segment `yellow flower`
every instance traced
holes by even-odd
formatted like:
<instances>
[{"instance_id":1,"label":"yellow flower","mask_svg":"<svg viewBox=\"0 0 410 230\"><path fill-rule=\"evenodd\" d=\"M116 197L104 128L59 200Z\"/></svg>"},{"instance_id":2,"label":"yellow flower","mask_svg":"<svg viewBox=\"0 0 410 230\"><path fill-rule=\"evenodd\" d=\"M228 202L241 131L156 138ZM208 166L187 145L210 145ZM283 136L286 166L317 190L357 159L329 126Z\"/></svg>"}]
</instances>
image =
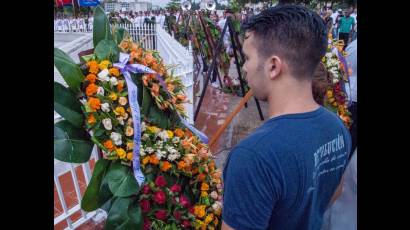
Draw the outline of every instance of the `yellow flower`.
<instances>
[{"instance_id":1,"label":"yellow flower","mask_svg":"<svg viewBox=\"0 0 410 230\"><path fill-rule=\"evenodd\" d=\"M120 159L124 159L126 156L127 155L124 149L120 148L119 148L117 149L116 150L117 154Z\"/></svg>"},{"instance_id":2,"label":"yellow flower","mask_svg":"<svg viewBox=\"0 0 410 230\"><path fill-rule=\"evenodd\" d=\"M132 152L128 152L126 157L127 157L128 160L132 161L133 157L133 153Z\"/></svg>"},{"instance_id":3,"label":"yellow flower","mask_svg":"<svg viewBox=\"0 0 410 230\"><path fill-rule=\"evenodd\" d=\"M113 101L117 100L117 96L118 97L116 93L114 92L112 92L109 96L109 98Z\"/></svg>"},{"instance_id":4,"label":"yellow flower","mask_svg":"<svg viewBox=\"0 0 410 230\"><path fill-rule=\"evenodd\" d=\"M174 133L172 131L168 130L167 131L168 136L170 139L174 137Z\"/></svg>"},{"instance_id":5,"label":"yellow flower","mask_svg":"<svg viewBox=\"0 0 410 230\"><path fill-rule=\"evenodd\" d=\"M98 65L101 71L102 70L107 69L110 64L111 64L110 61L106 60L103 61L99 63L101 64Z\"/></svg>"},{"instance_id":6,"label":"yellow flower","mask_svg":"<svg viewBox=\"0 0 410 230\"><path fill-rule=\"evenodd\" d=\"M207 216L205 219L205 224L210 224L208 223L212 222L214 216L212 213L208 215Z\"/></svg>"},{"instance_id":7,"label":"yellow flower","mask_svg":"<svg viewBox=\"0 0 410 230\"><path fill-rule=\"evenodd\" d=\"M150 160L150 156L147 156L143 158L142 163L144 165L146 165Z\"/></svg>"},{"instance_id":8,"label":"yellow flower","mask_svg":"<svg viewBox=\"0 0 410 230\"><path fill-rule=\"evenodd\" d=\"M120 115L123 116L125 112L125 109L122 107L121 106L117 107L114 111L114 112L116 115Z\"/></svg>"},{"instance_id":9,"label":"yellow flower","mask_svg":"<svg viewBox=\"0 0 410 230\"><path fill-rule=\"evenodd\" d=\"M201 197L207 197L208 195L209 194L205 191L202 191L201 193Z\"/></svg>"},{"instance_id":10,"label":"yellow flower","mask_svg":"<svg viewBox=\"0 0 410 230\"><path fill-rule=\"evenodd\" d=\"M133 148L133 142L127 142L126 146L127 150L132 150Z\"/></svg>"},{"instance_id":11,"label":"yellow flower","mask_svg":"<svg viewBox=\"0 0 410 230\"><path fill-rule=\"evenodd\" d=\"M133 129L131 126L127 126L126 129L125 134L127 135L125 136L130 136L134 134Z\"/></svg>"},{"instance_id":12,"label":"yellow flower","mask_svg":"<svg viewBox=\"0 0 410 230\"><path fill-rule=\"evenodd\" d=\"M155 126L148 126L147 129L148 130L152 133L157 133L161 130L157 127Z\"/></svg>"}]
</instances>

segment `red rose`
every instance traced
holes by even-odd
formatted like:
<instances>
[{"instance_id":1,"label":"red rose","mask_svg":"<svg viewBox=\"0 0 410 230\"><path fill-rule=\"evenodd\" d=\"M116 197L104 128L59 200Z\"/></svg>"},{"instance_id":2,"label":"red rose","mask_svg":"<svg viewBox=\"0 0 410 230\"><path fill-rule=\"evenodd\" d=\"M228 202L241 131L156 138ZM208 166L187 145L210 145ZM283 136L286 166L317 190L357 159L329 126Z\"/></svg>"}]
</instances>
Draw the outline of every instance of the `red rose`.
<instances>
[{"instance_id":1,"label":"red rose","mask_svg":"<svg viewBox=\"0 0 410 230\"><path fill-rule=\"evenodd\" d=\"M175 184L169 189L173 192L176 193L181 191L181 186L177 184Z\"/></svg>"},{"instance_id":2,"label":"red rose","mask_svg":"<svg viewBox=\"0 0 410 230\"><path fill-rule=\"evenodd\" d=\"M166 195L163 191L159 191L155 193L154 196L154 201L159 204L164 204L166 201Z\"/></svg>"},{"instance_id":3,"label":"red rose","mask_svg":"<svg viewBox=\"0 0 410 230\"><path fill-rule=\"evenodd\" d=\"M191 225L190 221L186 220L185 219L182 223L182 227L187 228L189 228Z\"/></svg>"},{"instance_id":4,"label":"red rose","mask_svg":"<svg viewBox=\"0 0 410 230\"><path fill-rule=\"evenodd\" d=\"M182 215L180 211L175 210L173 213L174 216L176 220L180 220L181 219L181 215Z\"/></svg>"},{"instance_id":5,"label":"red rose","mask_svg":"<svg viewBox=\"0 0 410 230\"><path fill-rule=\"evenodd\" d=\"M189 213L191 213L192 215L196 215L194 214L195 212L194 206L193 206L189 208Z\"/></svg>"},{"instance_id":6,"label":"red rose","mask_svg":"<svg viewBox=\"0 0 410 230\"><path fill-rule=\"evenodd\" d=\"M149 200L145 199L140 201L140 205L142 210L142 212L147 212L151 210L149 209L151 209Z\"/></svg>"},{"instance_id":7,"label":"red rose","mask_svg":"<svg viewBox=\"0 0 410 230\"><path fill-rule=\"evenodd\" d=\"M186 208L189 208L191 205L189 199L183 195L181 195L179 200L181 205Z\"/></svg>"},{"instance_id":8,"label":"red rose","mask_svg":"<svg viewBox=\"0 0 410 230\"><path fill-rule=\"evenodd\" d=\"M148 218L144 218L143 225L143 229L145 230L149 230L151 228L151 224L152 224L150 220Z\"/></svg>"},{"instance_id":9,"label":"red rose","mask_svg":"<svg viewBox=\"0 0 410 230\"><path fill-rule=\"evenodd\" d=\"M167 183L164 176L159 176L155 179L155 183L158 187L162 187L167 185Z\"/></svg>"},{"instance_id":10,"label":"red rose","mask_svg":"<svg viewBox=\"0 0 410 230\"><path fill-rule=\"evenodd\" d=\"M167 211L165 210L157 210L159 211L155 212L155 217L160 220L165 220L167 216Z\"/></svg>"},{"instance_id":11,"label":"red rose","mask_svg":"<svg viewBox=\"0 0 410 230\"><path fill-rule=\"evenodd\" d=\"M149 194L151 191L150 187L148 185L144 185L142 191L143 189L143 193L145 194Z\"/></svg>"}]
</instances>

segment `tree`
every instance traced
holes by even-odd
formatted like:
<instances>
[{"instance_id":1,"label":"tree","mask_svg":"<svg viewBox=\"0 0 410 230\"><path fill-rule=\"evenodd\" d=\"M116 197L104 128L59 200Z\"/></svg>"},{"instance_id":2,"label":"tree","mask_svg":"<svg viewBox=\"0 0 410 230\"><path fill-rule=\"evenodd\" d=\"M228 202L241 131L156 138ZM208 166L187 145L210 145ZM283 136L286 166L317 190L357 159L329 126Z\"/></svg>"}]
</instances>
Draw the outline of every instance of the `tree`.
<instances>
[{"instance_id":1,"label":"tree","mask_svg":"<svg viewBox=\"0 0 410 230\"><path fill-rule=\"evenodd\" d=\"M167 4L166 8L169 10L175 11L179 10L181 5L180 0L172 0Z\"/></svg>"}]
</instances>

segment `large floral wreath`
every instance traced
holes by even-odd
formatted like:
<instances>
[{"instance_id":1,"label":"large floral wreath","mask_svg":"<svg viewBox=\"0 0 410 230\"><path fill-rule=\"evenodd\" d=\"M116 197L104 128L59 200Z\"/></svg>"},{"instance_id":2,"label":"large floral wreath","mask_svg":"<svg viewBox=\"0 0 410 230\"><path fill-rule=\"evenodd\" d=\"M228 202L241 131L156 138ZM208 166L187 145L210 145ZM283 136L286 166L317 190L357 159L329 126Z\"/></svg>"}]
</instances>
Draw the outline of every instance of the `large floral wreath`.
<instances>
[{"instance_id":1,"label":"large floral wreath","mask_svg":"<svg viewBox=\"0 0 410 230\"><path fill-rule=\"evenodd\" d=\"M146 50L130 39L126 31L122 29L111 30L103 9L98 6L95 11L94 30L94 53L82 57L83 63L78 65L62 51L56 48L54 55L55 64L69 88L54 82L54 100L55 110L65 119L54 124L54 155L57 160L73 163L84 163L89 160L94 143L99 147L102 156L96 163L91 180L81 202L82 210L91 211L101 208L108 213L105 229L221 229L222 190L221 171L217 170L209 148L198 131L184 121L185 114L183 105L186 101L183 84L178 78L169 73L158 53Z\"/></svg>"},{"instance_id":2,"label":"large floral wreath","mask_svg":"<svg viewBox=\"0 0 410 230\"><path fill-rule=\"evenodd\" d=\"M322 59L322 62L330 74L331 78L331 83L328 89L327 89L324 106L339 115L339 116L348 128L352 123L351 114L348 110L348 103L347 96L345 92L345 84L348 80L351 71L346 65L345 59L346 53L342 49L343 45L338 41L333 40L331 33L329 33L328 38L329 42L326 54Z\"/></svg>"}]
</instances>

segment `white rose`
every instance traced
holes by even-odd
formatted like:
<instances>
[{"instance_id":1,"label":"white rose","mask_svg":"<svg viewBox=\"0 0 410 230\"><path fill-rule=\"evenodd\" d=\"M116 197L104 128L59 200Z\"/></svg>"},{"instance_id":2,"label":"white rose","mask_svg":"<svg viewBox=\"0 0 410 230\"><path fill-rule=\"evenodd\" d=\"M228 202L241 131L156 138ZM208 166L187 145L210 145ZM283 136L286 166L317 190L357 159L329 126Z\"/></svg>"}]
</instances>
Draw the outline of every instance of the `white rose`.
<instances>
[{"instance_id":1,"label":"white rose","mask_svg":"<svg viewBox=\"0 0 410 230\"><path fill-rule=\"evenodd\" d=\"M217 200L218 196L217 192L215 191L213 191L213 193L212 191L210 195L212 199Z\"/></svg>"},{"instance_id":2,"label":"white rose","mask_svg":"<svg viewBox=\"0 0 410 230\"><path fill-rule=\"evenodd\" d=\"M116 77L111 77L110 79L110 83L113 87L114 86L118 84L118 81Z\"/></svg>"},{"instance_id":3,"label":"white rose","mask_svg":"<svg viewBox=\"0 0 410 230\"><path fill-rule=\"evenodd\" d=\"M156 155L155 153L156 156L159 160L163 158L165 158L166 154L166 152L165 151L157 150Z\"/></svg>"},{"instance_id":4,"label":"white rose","mask_svg":"<svg viewBox=\"0 0 410 230\"><path fill-rule=\"evenodd\" d=\"M124 106L127 104L127 98L125 97L120 97L118 103L119 101L119 105L120 103L123 107Z\"/></svg>"},{"instance_id":5,"label":"white rose","mask_svg":"<svg viewBox=\"0 0 410 230\"><path fill-rule=\"evenodd\" d=\"M105 69L103 70L99 73L98 74L99 80L103 81L104 82L109 81L109 76L108 78L109 72L107 69Z\"/></svg>"},{"instance_id":6,"label":"white rose","mask_svg":"<svg viewBox=\"0 0 410 230\"><path fill-rule=\"evenodd\" d=\"M216 201L212 206L212 208L216 211L220 209L221 207L221 205L219 201Z\"/></svg>"},{"instance_id":7,"label":"white rose","mask_svg":"<svg viewBox=\"0 0 410 230\"><path fill-rule=\"evenodd\" d=\"M161 141L160 139L158 142L157 140L157 145L158 147L162 147L163 143L162 139Z\"/></svg>"},{"instance_id":8,"label":"white rose","mask_svg":"<svg viewBox=\"0 0 410 230\"><path fill-rule=\"evenodd\" d=\"M105 92L103 87L98 87L97 92L97 94L104 96L104 92Z\"/></svg>"},{"instance_id":9,"label":"white rose","mask_svg":"<svg viewBox=\"0 0 410 230\"><path fill-rule=\"evenodd\" d=\"M162 140L166 141L168 138L168 133L164 130L165 131L161 131L158 135Z\"/></svg>"},{"instance_id":10,"label":"white rose","mask_svg":"<svg viewBox=\"0 0 410 230\"><path fill-rule=\"evenodd\" d=\"M110 107L108 103L105 103L101 104L101 110L104 112L109 112L110 110L110 108L108 107Z\"/></svg>"},{"instance_id":11,"label":"white rose","mask_svg":"<svg viewBox=\"0 0 410 230\"><path fill-rule=\"evenodd\" d=\"M331 58L332 57L332 53L328 52L330 53L326 53L325 57L326 55L326 58Z\"/></svg>"},{"instance_id":12,"label":"white rose","mask_svg":"<svg viewBox=\"0 0 410 230\"><path fill-rule=\"evenodd\" d=\"M123 116L124 119L127 119L128 117L128 113L124 113Z\"/></svg>"},{"instance_id":13,"label":"white rose","mask_svg":"<svg viewBox=\"0 0 410 230\"><path fill-rule=\"evenodd\" d=\"M106 130L110 130L112 129L112 125L111 120L110 118L106 118L102 120L103 125Z\"/></svg>"},{"instance_id":14,"label":"white rose","mask_svg":"<svg viewBox=\"0 0 410 230\"><path fill-rule=\"evenodd\" d=\"M149 135L145 133L144 133L142 137L141 138L142 141L145 141L149 139Z\"/></svg>"},{"instance_id":15,"label":"white rose","mask_svg":"<svg viewBox=\"0 0 410 230\"><path fill-rule=\"evenodd\" d=\"M141 132L147 131L146 130L146 126L145 122L142 122L141 125Z\"/></svg>"},{"instance_id":16,"label":"white rose","mask_svg":"<svg viewBox=\"0 0 410 230\"><path fill-rule=\"evenodd\" d=\"M112 132L110 136L110 137L114 143L114 144L118 146L122 144L121 135L121 134L114 132Z\"/></svg>"},{"instance_id":17,"label":"white rose","mask_svg":"<svg viewBox=\"0 0 410 230\"><path fill-rule=\"evenodd\" d=\"M140 156L145 156L146 155L144 150L141 146L140 151Z\"/></svg>"},{"instance_id":18,"label":"white rose","mask_svg":"<svg viewBox=\"0 0 410 230\"><path fill-rule=\"evenodd\" d=\"M179 152L174 152L168 155L168 159L169 161L173 161L180 158L180 156Z\"/></svg>"},{"instance_id":19,"label":"white rose","mask_svg":"<svg viewBox=\"0 0 410 230\"><path fill-rule=\"evenodd\" d=\"M150 154L154 152L154 149L152 147L148 147L144 150Z\"/></svg>"}]
</instances>

